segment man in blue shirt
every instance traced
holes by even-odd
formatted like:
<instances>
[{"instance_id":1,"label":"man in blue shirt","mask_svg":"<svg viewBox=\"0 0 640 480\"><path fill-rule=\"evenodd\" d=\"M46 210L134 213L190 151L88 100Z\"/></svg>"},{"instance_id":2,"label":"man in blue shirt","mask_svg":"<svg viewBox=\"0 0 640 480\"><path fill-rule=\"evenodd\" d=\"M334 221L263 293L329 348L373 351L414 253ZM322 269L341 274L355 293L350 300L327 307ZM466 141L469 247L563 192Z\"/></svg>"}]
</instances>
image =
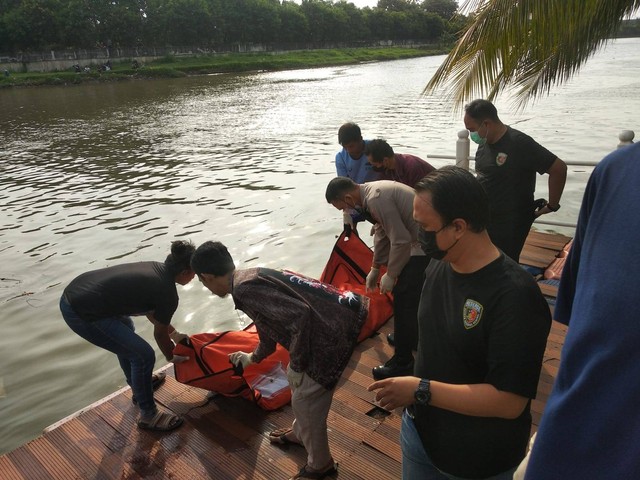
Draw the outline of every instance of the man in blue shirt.
<instances>
[{"instance_id":1,"label":"man in blue shirt","mask_svg":"<svg viewBox=\"0 0 640 480\"><path fill-rule=\"evenodd\" d=\"M366 145L369 141L363 139L360 127L352 122L343 124L339 129L338 134L339 143L343 148L336 155L335 159L336 171L338 176L351 178L356 184L361 184L380 179L381 175L373 169L373 166L369 163L365 150ZM354 211L345 211L343 217L344 231L348 237L355 229L357 222L364 220Z\"/></svg>"},{"instance_id":2,"label":"man in blue shirt","mask_svg":"<svg viewBox=\"0 0 640 480\"><path fill-rule=\"evenodd\" d=\"M586 187L573 244L566 261L560 284L554 316L558 321L569 325L558 374L552 393L547 403L533 448L525 478L537 480L568 479L640 479L640 385L638 378L640 371L640 332L637 319L638 297L640 290L640 216L636 208L640 203L640 144L636 143L611 153L594 170Z\"/></svg>"}]
</instances>

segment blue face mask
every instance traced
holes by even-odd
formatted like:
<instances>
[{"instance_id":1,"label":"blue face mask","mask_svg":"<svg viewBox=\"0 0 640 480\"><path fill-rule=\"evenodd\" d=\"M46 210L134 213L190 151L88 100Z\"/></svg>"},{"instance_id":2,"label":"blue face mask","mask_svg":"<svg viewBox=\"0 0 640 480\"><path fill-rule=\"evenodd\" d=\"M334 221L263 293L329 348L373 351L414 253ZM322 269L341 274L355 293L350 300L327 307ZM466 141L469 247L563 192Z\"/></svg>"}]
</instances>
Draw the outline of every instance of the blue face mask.
<instances>
[{"instance_id":1,"label":"blue face mask","mask_svg":"<svg viewBox=\"0 0 640 480\"><path fill-rule=\"evenodd\" d=\"M470 139L475 143L479 145L484 145L486 142L486 137L484 138L480 136L479 131L479 126L477 131L471 132L470 133Z\"/></svg>"}]
</instances>

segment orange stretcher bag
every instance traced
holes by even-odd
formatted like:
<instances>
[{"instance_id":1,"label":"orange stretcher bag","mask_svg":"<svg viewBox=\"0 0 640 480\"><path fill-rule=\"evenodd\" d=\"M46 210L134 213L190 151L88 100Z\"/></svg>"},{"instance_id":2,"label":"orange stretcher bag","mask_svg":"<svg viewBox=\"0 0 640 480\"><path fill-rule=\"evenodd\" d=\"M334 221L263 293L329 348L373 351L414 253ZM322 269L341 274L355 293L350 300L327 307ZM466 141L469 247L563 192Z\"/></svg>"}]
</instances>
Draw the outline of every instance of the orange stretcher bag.
<instances>
[{"instance_id":1,"label":"orange stretcher bag","mask_svg":"<svg viewBox=\"0 0 640 480\"><path fill-rule=\"evenodd\" d=\"M251 325L244 330L196 334L189 337L190 345L179 343L174 350L174 354L191 357L188 361L175 364L175 379L184 384L212 391L228 396L240 396L256 403L265 410L275 410L290 402L291 394L286 374L286 370L289 363L289 353L278 343L275 352L258 363L249 365L242 373L236 372L228 357L230 353L238 351L253 352L260 341L255 326ZM365 291L365 280L373 259L373 251L360 239L354 235L347 241L342 234L335 245L320 280L343 290L348 290L368 297L370 301L368 315L358 338L358 343L371 336L393 315L393 305L391 295Z\"/></svg>"},{"instance_id":2,"label":"orange stretcher bag","mask_svg":"<svg viewBox=\"0 0 640 480\"><path fill-rule=\"evenodd\" d=\"M358 343L371 336L393 316L393 299L391 294L381 294L379 290L372 292L366 292L365 281L373 260L373 252L356 234L346 238L343 232L338 239L321 276L320 281L334 286L343 290L348 290L369 298L370 304L367 318L358 338ZM387 271L384 266L379 269L381 277Z\"/></svg>"},{"instance_id":3,"label":"orange stretcher bag","mask_svg":"<svg viewBox=\"0 0 640 480\"><path fill-rule=\"evenodd\" d=\"M227 396L240 396L256 403L265 410L274 410L283 406L290 402L291 396L286 373L289 362L289 353L281 346L277 344L276 351L258 364L251 364L242 371L236 370L229 360L228 355L238 351L252 352L260 342L255 326L251 325L247 329L239 331L229 331L218 333L204 333L189 336L189 344L183 343L177 344L174 350L175 355L189 356L190 360L174 365L176 380L184 384L209 390Z\"/></svg>"}]
</instances>

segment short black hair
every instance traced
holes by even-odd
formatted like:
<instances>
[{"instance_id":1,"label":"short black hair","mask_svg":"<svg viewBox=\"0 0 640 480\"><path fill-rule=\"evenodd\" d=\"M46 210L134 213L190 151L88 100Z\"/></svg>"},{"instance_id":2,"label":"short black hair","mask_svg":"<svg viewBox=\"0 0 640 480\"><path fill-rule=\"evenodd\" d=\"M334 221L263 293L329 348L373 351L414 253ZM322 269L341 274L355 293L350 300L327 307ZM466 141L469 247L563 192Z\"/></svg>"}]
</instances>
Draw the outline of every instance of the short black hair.
<instances>
[{"instance_id":1,"label":"short black hair","mask_svg":"<svg viewBox=\"0 0 640 480\"><path fill-rule=\"evenodd\" d=\"M338 134L338 141L340 145L344 145L351 142L356 141L362 140L362 136L360 127L356 124L352 122L344 123L339 129Z\"/></svg>"},{"instance_id":2,"label":"short black hair","mask_svg":"<svg viewBox=\"0 0 640 480\"><path fill-rule=\"evenodd\" d=\"M330 203L336 200L340 200L346 195L356 189L358 185L351 179L347 177L336 177L330 181L327 187L325 195L327 202Z\"/></svg>"},{"instance_id":3,"label":"short black hair","mask_svg":"<svg viewBox=\"0 0 640 480\"><path fill-rule=\"evenodd\" d=\"M469 171L460 167L449 165L431 172L415 185L416 194L427 192L431 193L432 206L441 217L445 225L450 224L455 218L460 218L466 221L472 231L478 233L486 229L489 221L489 202L488 197L482 185Z\"/></svg>"},{"instance_id":4,"label":"short black hair","mask_svg":"<svg viewBox=\"0 0 640 480\"><path fill-rule=\"evenodd\" d=\"M375 139L366 144L364 152L366 156L371 156L373 161L377 163L382 163L384 158L394 156L394 152L391 146L383 139Z\"/></svg>"},{"instance_id":5,"label":"short black hair","mask_svg":"<svg viewBox=\"0 0 640 480\"><path fill-rule=\"evenodd\" d=\"M192 270L191 265L191 259L196 247L191 241L180 240L171 242L171 253L166 258L164 263L173 276L185 270Z\"/></svg>"},{"instance_id":6,"label":"short black hair","mask_svg":"<svg viewBox=\"0 0 640 480\"><path fill-rule=\"evenodd\" d=\"M495 122L500 122L496 108L489 100L480 99L476 99L464 106L465 113L470 117L479 122L489 119Z\"/></svg>"},{"instance_id":7,"label":"short black hair","mask_svg":"<svg viewBox=\"0 0 640 480\"><path fill-rule=\"evenodd\" d=\"M207 241L197 248L191 259L191 266L194 272L199 276L203 273L212 274L216 276L223 276L235 269L234 262L225 245L220 242L215 241Z\"/></svg>"}]
</instances>

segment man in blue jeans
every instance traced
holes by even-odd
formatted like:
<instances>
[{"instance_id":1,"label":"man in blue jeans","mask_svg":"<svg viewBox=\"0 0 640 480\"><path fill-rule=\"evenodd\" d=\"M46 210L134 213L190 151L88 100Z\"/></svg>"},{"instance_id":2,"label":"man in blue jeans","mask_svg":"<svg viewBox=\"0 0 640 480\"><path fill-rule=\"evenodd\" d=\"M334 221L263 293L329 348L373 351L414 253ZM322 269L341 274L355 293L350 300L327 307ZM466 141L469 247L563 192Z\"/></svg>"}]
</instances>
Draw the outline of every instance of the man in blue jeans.
<instances>
[{"instance_id":1,"label":"man in blue jeans","mask_svg":"<svg viewBox=\"0 0 640 480\"><path fill-rule=\"evenodd\" d=\"M413 376L390 378L374 382L368 389L377 391L375 399L387 410L406 406L401 429L401 444L403 455L403 478L407 480L438 479L509 479L524 456L531 428L530 399L535 398L541 365L551 321L549 307L532 277L492 243L486 229L488 218L488 199L480 183L467 170L450 166L434 171L416 184L412 215L421 226L421 243L426 254L432 258L427 268L418 313L418 350Z\"/></svg>"},{"instance_id":2,"label":"man in blue jeans","mask_svg":"<svg viewBox=\"0 0 640 480\"><path fill-rule=\"evenodd\" d=\"M158 431L172 430L180 426L183 420L179 416L158 410L152 392L164 379L164 374L151 376L155 362L155 352L149 343L135 333L132 315L146 315L154 325L154 337L160 349L168 361L177 363L187 358L173 355L174 341L180 340L170 322L178 304L178 296L175 284L186 285L196 276L189 263L195 248L191 242L177 241L172 243L171 253L164 262L141 262L117 265L84 273L74 279L65 289L60 301L60 307L64 320L75 333L95 345L116 354L127 382L132 388L134 401L140 408L141 414L138 424L139 428Z\"/></svg>"}]
</instances>

